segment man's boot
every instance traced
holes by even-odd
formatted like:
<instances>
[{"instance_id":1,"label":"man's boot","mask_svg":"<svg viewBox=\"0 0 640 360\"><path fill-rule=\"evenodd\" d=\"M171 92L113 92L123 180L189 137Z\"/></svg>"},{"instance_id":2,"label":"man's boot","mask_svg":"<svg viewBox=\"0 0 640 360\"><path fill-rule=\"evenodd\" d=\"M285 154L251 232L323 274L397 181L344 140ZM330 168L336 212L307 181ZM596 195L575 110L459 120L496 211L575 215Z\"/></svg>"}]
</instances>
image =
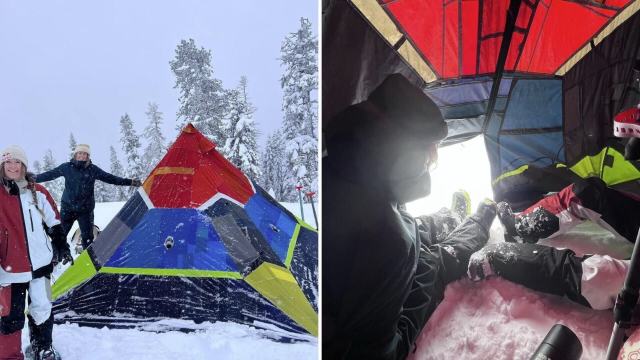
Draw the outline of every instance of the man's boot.
<instances>
[{"instance_id":1,"label":"man's boot","mask_svg":"<svg viewBox=\"0 0 640 360\"><path fill-rule=\"evenodd\" d=\"M560 222L558 217L554 214L542 207L538 207L529 213L514 215L509 204L505 202L502 202L497 205L498 216L505 230L505 241L509 242L532 243L536 243L541 239L546 238L557 232L560 227Z\"/></svg>"}]
</instances>

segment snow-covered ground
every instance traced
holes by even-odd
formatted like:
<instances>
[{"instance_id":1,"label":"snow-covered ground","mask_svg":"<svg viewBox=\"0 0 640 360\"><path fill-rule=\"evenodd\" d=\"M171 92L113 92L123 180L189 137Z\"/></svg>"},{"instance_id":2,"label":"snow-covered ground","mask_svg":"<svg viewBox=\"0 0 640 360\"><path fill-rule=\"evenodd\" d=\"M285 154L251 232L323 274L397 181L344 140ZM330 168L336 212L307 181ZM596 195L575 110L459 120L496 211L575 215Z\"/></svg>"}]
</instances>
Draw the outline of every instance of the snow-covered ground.
<instances>
[{"instance_id":1,"label":"snow-covered ground","mask_svg":"<svg viewBox=\"0 0 640 360\"><path fill-rule=\"evenodd\" d=\"M583 349L582 359L604 359L613 324L612 311L595 311L560 297L537 292L499 278L474 283L466 278L447 286L445 298L432 316L418 339L416 352L411 359L529 359L551 327L557 323L562 323L574 331L582 343ZM482 140L477 138L464 144L441 149L438 167L432 173L432 195L425 199L408 204L408 209L415 215L425 214L450 204L451 194L459 188L465 188L471 195L474 206L485 197L492 198L489 169ZM606 254L619 258L629 258L633 247L626 240L617 238L593 224L585 223L575 228L569 233L555 239L540 242L552 246L570 248L579 254L588 253ZM503 241L503 231L496 219L492 228L490 242Z\"/></svg>"},{"instance_id":2,"label":"snow-covered ground","mask_svg":"<svg viewBox=\"0 0 640 360\"><path fill-rule=\"evenodd\" d=\"M283 332L255 328L250 326L227 322L221 322L197 324L179 320L167 320L157 324L157 329L161 330L166 327L194 329L188 333L177 331L163 331L159 332L124 329L117 329L81 327L75 324L54 325L53 333L54 345L64 360L82 360L86 359L101 360L124 359L128 360L221 359L318 359L318 340L311 336L297 336L302 340L292 343L287 343L275 341ZM103 230L121 208L125 202L97 203L95 211L95 224ZM305 204L305 221L311 225L315 225L310 204ZM298 203L282 203L294 214L300 217L300 208ZM26 324L22 334L23 342L23 349L29 344L28 329ZM58 266L53 275L54 281L68 266ZM77 227L77 222L69 233L69 239Z\"/></svg>"}]
</instances>

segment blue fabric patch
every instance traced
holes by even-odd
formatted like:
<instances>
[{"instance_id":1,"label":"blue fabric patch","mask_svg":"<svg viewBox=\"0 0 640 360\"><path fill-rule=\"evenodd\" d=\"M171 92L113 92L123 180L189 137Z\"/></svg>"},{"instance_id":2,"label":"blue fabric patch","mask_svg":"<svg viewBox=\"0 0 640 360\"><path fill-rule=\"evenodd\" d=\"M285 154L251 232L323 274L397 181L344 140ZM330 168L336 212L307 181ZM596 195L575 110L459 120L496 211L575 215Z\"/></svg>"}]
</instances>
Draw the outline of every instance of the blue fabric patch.
<instances>
[{"instance_id":1,"label":"blue fabric patch","mask_svg":"<svg viewBox=\"0 0 640 360\"><path fill-rule=\"evenodd\" d=\"M270 246L282 262L285 261L290 242L297 223L291 216L274 205L259 193L255 193L249 200L245 206L245 210L249 217L260 232L267 240Z\"/></svg>"},{"instance_id":2,"label":"blue fabric patch","mask_svg":"<svg viewBox=\"0 0 640 360\"><path fill-rule=\"evenodd\" d=\"M215 231L208 216L195 209L176 209L157 208L149 210L137 226L121 244L105 265L109 267L175 269L185 269L219 271L238 271L232 260L228 255L224 245Z\"/></svg>"}]
</instances>

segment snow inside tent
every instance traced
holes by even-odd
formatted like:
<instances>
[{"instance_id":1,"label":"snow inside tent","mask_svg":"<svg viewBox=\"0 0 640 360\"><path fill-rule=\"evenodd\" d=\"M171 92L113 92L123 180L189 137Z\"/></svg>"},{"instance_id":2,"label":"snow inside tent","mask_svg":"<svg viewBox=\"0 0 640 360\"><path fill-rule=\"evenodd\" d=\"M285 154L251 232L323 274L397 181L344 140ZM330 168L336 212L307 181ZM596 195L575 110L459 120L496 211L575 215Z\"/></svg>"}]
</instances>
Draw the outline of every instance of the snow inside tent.
<instances>
[{"instance_id":1,"label":"snow inside tent","mask_svg":"<svg viewBox=\"0 0 640 360\"><path fill-rule=\"evenodd\" d=\"M53 285L55 323L73 322L79 325L116 328L139 327L166 318L189 320L196 322L231 321L249 325L270 324L289 332L317 335L318 254L316 230L280 205L217 152L214 144L201 135L192 125L188 125L144 183L113 219L96 240Z\"/></svg>"}]
</instances>

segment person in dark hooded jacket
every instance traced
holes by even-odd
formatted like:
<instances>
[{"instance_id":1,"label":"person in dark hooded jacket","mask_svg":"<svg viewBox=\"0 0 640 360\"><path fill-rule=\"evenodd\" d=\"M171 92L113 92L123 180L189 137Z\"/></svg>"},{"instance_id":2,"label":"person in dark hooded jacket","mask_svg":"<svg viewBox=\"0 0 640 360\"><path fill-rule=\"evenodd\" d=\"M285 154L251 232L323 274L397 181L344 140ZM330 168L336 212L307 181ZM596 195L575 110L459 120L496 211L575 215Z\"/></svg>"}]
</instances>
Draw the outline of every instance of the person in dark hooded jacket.
<instances>
[{"instance_id":1,"label":"person in dark hooded jacket","mask_svg":"<svg viewBox=\"0 0 640 360\"><path fill-rule=\"evenodd\" d=\"M437 159L437 143L447 135L446 125L436 105L421 91L400 74L392 74L371 93L368 100L349 107L328 123L325 129L326 156L323 160L323 280L323 311L322 320L324 357L332 359L404 359L412 351L416 338L443 298L446 285L466 274L469 257L487 242L489 227L496 214L495 202L484 202L475 214L467 218L441 241L430 236L429 221L417 221L403 209L405 203L430 194L429 166Z\"/></svg>"},{"instance_id":2,"label":"person in dark hooded jacket","mask_svg":"<svg viewBox=\"0 0 640 360\"><path fill-rule=\"evenodd\" d=\"M65 236L68 234L74 222L78 221L81 234L82 246L86 249L93 240L93 229L95 201L94 190L96 179L109 184L125 186L141 186L141 181L137 179L128 179L119 177L106 172L90 161L90 147L86 144L78 144L74 150L74 158L49 171L36 175L36 182L44 182L53 180L63 176L65 180L65 186L61 201L61 219Z\"/></svg>"}]
</instances>

